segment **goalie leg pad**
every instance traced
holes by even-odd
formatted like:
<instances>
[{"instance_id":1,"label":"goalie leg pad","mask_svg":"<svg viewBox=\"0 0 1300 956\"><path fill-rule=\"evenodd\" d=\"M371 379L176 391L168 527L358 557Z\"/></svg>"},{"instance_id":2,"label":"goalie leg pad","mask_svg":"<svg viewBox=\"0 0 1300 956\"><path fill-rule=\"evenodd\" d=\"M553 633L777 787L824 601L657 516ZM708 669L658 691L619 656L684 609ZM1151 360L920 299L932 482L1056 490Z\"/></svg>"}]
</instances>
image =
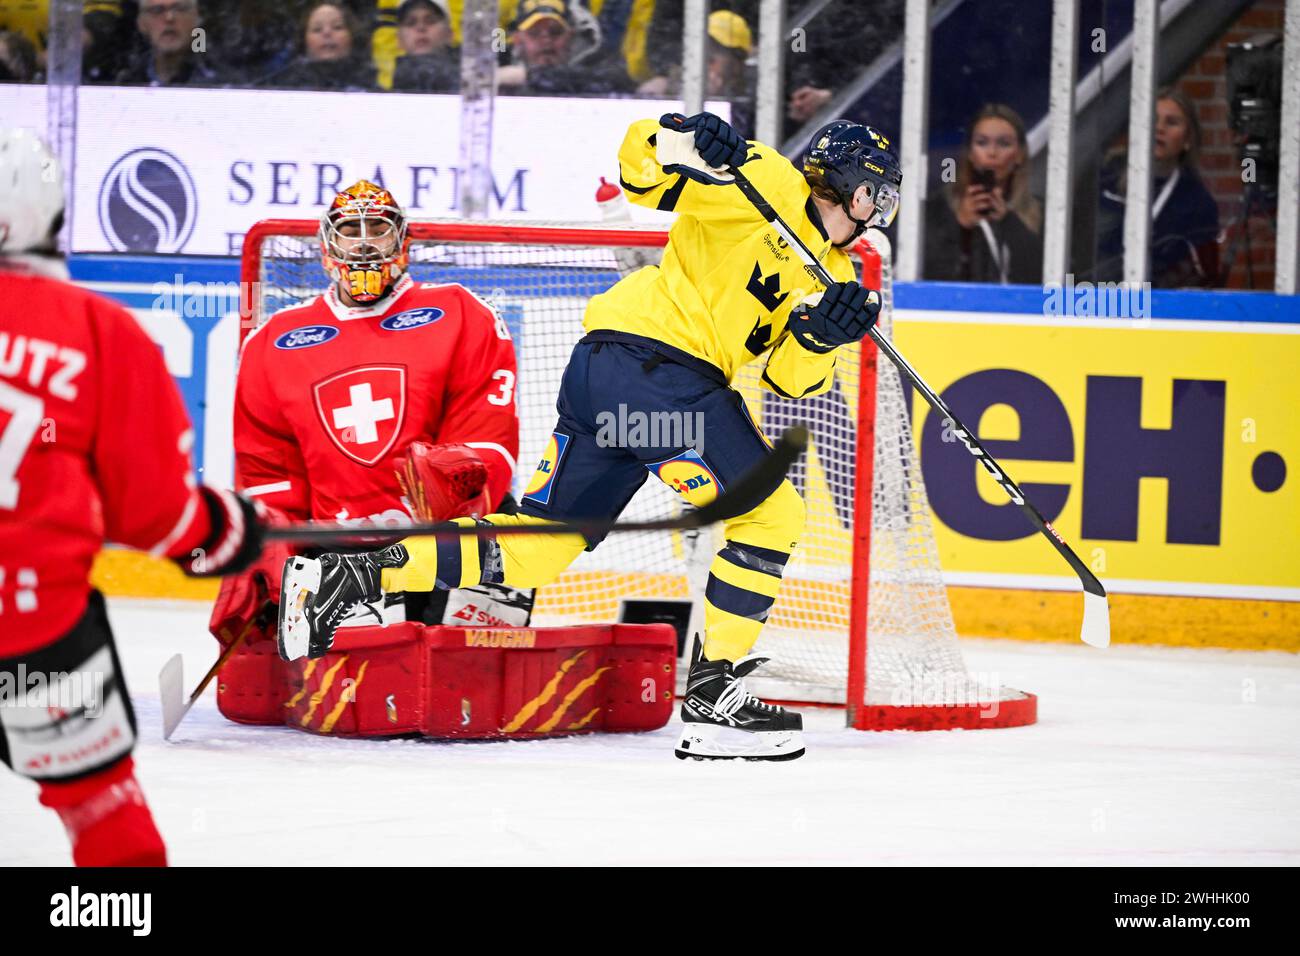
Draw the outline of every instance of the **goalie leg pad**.
<instances>
[{"instance_id":1,"label":"goalie leg pad","mask_svg":"<svg viewBox=\"0 0 1300 956\"><path fill-rule=\"evenodd\" d=\"M282 725L284 705L289 696L289 671L277 652L274 624L254 632L228 659L219 673L217 683L217 702L219 711L230 720L241 723L259 725Z\"/></svg>"},{"instance_id":2,"label":"goalie leg pad","mask_svg":"<svg viewBox=\"0 0 1300 956\"><path fill-rule=\"evenodd\" d=\"M422 625L410 622L385 628L361 627L340 631L333 648L323 659L291 663L291 696L284 710L285 723L311 732L344 736L388 736L416 733L435 738L532 738L594 732L633 732L662 728L672 716L677 637L671 625L595 625L555 628L470 628Z\"/></svg>"},{"instance_id":3,"label":"goalie leg pad","mask_svg":"<svg viewBox=\"0 0 1300 956\"><path fill-rule=\"evenodd\" d=\"M21 775L37 781L67 781L94 774L130 755L136 739L136 721L123 679L102 595L92 590L86 610L73 629L49 645L13 658L0 659L0 760Z\"/></svg>"}]
</instances>

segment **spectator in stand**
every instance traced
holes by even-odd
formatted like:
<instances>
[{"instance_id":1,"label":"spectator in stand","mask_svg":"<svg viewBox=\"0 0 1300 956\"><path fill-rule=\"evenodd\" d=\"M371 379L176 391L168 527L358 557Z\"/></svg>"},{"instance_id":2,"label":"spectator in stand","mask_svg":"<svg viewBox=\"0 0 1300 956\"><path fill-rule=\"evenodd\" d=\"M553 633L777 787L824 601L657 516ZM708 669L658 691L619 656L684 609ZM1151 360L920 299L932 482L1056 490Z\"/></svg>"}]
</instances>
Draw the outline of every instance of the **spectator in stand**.
<instances>
[{"instance_id":1,"label":"spectator in stand","mask_svg":"<svg viewBox=\"0 0 1300 956\"><path fill-rule=\"evenodd\" d=\"M742 136L748 138L754 135L754 103L750 91L753 85L747 72L747 63L753 51L752 33L748 24L742 16L731 11L719 10L710 14L707 25L706 96L711 99L724 99L731 102L732 112L730 123Z\"/></svg>"},{"instance_id":2,"label":"spectator in stand","mask_svg":"<svg viewBox=\"0 0 1300 956\"><path fill-rule=\"evenodd\" d=\"M112 82L125 64L125 52L132 44L132 32L123 15L123 6L128 7L130 16L134 17L136 0L83 0L83 40L82 44L83 80L87 82ZM23 40L23 51L30 47L36 60L30 81L43 81L46 66L50 0L0 0L0 31L18 34Z\"/></svg>"},{"instance_id":3,"label":"spectator in stand","mask_svg":"<svg viewBox=\"0 0 1300 956\"><path fill-rule=\"evenodd\" d=\"M509 62L497 69L498 84L504 92L549 95L600 94L630 92L632 84L621 61L602 48L599 25L592 13L572 0L520 0L515 17L511 24Z\"/></svg>"},{"instance_id":4,"label":"spectator in stand","mask_svg":"<svg viewBox=\"0 0 1300 956\"><path fill-rule=\"evenodd\" d=\"M752 31L744 16L729 10L714 10L707 20L705 95L710 99L726 99L732 103L730 125L747 138L754 135L754 103L750 93L753 83L746 65L753 52ZM637 91L643 95L660 97L676 95L680 91L681 73L680 66L674 66L640 84ZM680 14L672 21L680 28Z\"/></svg>"},{"instance_id":5,"label":"spectator in stand","mask_svg":"<svg viewBox=\"0 0 1300 956\"><path fill-rule=\"evenodd\" d=\"M706 91L708 95L729 96L741 94L745 89L745 65L752 52L752 32L744 17L731 11L719 10L710 14L707 23Z\"/></svg>"},{"instance_id":6,"label":"spectator in stand","mask_svg":"<svg viewBox=\"0 0 1300 956\"><path fill-rule=\"evenodd\" d=\"M139 40L139 35L133 24L138 18L138 5L132 0L86 0L83 6L82 78L85 83L113 83L128 65L131 51Z\"/></svg>"},{"instance_id":7,"label":"spectator in stand","mask_svg":"<svg viewBox=\"0 0 1300 956\"><path fill-rule=\"evenodd\" d=\"M451 47L453 33L445 0L405 0L398 11L398 36L403 55L397 58L392 83L392 90L442 93L457 92L460 84L460 68L458 52Z\"/></svg>"},{"instance_id":8,"label":"spectator in stand","mask_svg":"<svg viewBox=\"0 0 1300 956\"><path fill-rule=\"evenodd\" d=\"M119 85L182 86L213 86L222 83L219 72L206 45L206 38L199 42L200 17L197 0L142 0L137 19L137 26L148 47L132 58L116 80Z\"/></svg>"},{"instance_id":9,"label":"spectator in stand","mask_svg":"<svg viewBox=\"0 0 1300 956\"><path fill-rule=\"evenodd\" d=\"M301 53L289 66L267 78L263 85L282 88L330 91L365 91L377 89L376 71L368 56L358 20L349 8L336 2L314 3L304 17L300 34Z\"/></svg>"},{"instance_id":10,"label":"spectator in stand","mask_svg":"<svg viewBox=\"0 0 1300 956\"><path fill-rule=\"evenodd\" d=\"M1194 106L1183 94L1172 88L1161 89L1157 94L1152 173L1152 224L1150 242L1150 280L1153 287L1168 288L1218 285L1219 266L1218 245L1219 220L1217 204L1199 175L1198 164L1201 133ZM1096 274L1098 281L1116 281L1122 277L1124 250L1123 240L1127 163L1127 149L1112 150L1102 166L1098 219L1098 262Z\"/></svg>"},{"instance_id":11,"label":"spectator in stand","mask_svg":"<svg viewBox=\"0 0 1300 956\"><path fill-rule=\"evenodd\" d=\"M237 77L244 86L250 79L273 74L287 67L294 58L298 25L305 6L300 0L282 0L276 3L268 3L263 0L203 0L202 9L211 40L221 52L221 61L228 78Z\"/></svg>"},{"instance_id":12,"label":"spectator in stand","mask_svg":"<svg viewBox=\"0 0 1300 956\"><path fill-rule=\"evenodd\" d=\"M872 4L870 15L863 15L861 0L832 0L807 23L802 39L787 55L787 87L790 91L787 103L787 135L792 135L800 126L809 122L829 103L837 87L871 64L891 43L902 38L903 12L902 0L883 0Z\"/></svg>"},{"instance_id":13,"label":"spectator in stand","mask_svg":"<svg viewBox=\"0 0 1300 956\"><path fill-rule=\"evenodd\" d=\"M14 32L0 30L0 83L28 83L35 82L38 76L37 55L35 47L24 35Z\"/></svg>"},{"instance_id":14,"label":"spectator in stand","mask_svg":"<svg viewBox=\"0 0 1300 956\"><path fill-rule=\"evenodd\" d=\"M653 75L639 83L636 91L641 95L658 97L671 96L680 91L682 50L683 12L680 4L656 3L646 42L646 53ZM756 3L743 1L738 4L742 10L716 9L708 16L709 53L715 52L715 44L726 46L715 34L719 34L729 39L740 32L731 22L725 24L718 18L719 14L730 13L739 17L749 39L742 45L752 47L752 33L748 25L757 14ZM716 75L719 80L729 72L721 63L711 69L706 63L706 75ZM736 5L719 0L715 7ZM738 39L730 42L740 44Z\"/></svg>"},{"instance_id":15,"label":"spectator in stand","mask_svg":"<svg viewBox=\"0 0 1300 956\"><path fill-rule=\"evenodd\" d=\"M49 19L49 0L0 0L0 34L13 34L22 37L26 42L24 50L30 47L36 65L32 69L33 75L44 67Z\"/></svg>"},{"instance_id":16,"label":"spectator in stand","mask_svg":"<svg viewBox=\"0 0 1300 956\"><path fill-rule=\"evenodd\" d=\"M1030 193L1027 142L1024 122L1017 112L1005 104L988 104L979 111L969 125L956 170L956 181L926 202L925 271L926 279L1002 284L1040 284L1042 276L1042 202Z\"/></svg>"},{"instance_id":17,"label":"spectator in stand","mask_svg":"<svg viewBox=\"0 0 1300 956\"><path fill-rule=\"evenodd\" d=\"M606 49L622 62L632 83L640 83L650 78L652 73L647 56L647 43L649 30L657 0L589 0L589 6L597 16Z\"/></svg>"}]
</instances>

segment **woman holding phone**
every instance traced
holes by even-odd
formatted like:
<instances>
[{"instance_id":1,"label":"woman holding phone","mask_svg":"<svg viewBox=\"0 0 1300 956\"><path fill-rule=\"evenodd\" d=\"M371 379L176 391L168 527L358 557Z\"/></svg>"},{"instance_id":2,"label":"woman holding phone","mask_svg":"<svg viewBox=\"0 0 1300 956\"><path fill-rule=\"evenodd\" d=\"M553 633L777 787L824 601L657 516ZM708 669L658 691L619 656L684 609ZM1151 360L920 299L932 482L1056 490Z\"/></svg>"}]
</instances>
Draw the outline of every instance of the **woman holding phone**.
<instances>
[{"instance_id":1,"label":"woman holding phone","mask_svg":"<svg viewBox=\"0 0 1300 956\"><path fill-rule=\"evenodd\" d=\"M1005 104L987 104L971 121L955 170L955 180L927 202L925 279L993 283L1040 284L1042 273L1042 202L1029 193L1026 137L1023 119Z\"/></svg>"}]
</instances>

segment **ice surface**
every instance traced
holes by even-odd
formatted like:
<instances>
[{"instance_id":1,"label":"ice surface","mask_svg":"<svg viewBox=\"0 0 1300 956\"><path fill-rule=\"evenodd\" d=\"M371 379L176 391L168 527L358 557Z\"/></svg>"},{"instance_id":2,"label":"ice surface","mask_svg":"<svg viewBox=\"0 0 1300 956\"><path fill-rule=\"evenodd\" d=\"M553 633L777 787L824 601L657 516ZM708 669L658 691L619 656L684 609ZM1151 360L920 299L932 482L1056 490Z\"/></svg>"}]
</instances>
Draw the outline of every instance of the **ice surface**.
<instances>
[{"instance_id":1,"label":"ice surface","mask_svg":"<svg viewBox=\"0 0 1300 956\"><path fill-rule=\"evenodd\" d=\"M1300 864L1300 656L1271 653L963 641L971 670L1040 694L1040 723L1029 728L973 732L868 734L845 730L838 710L806 711L808 756L792 763L725 764L675 760L673 726L652 734L522 742L341 741L278 728L248 728L229 723L216 712L213 690L198 702L169 744L162 741L157 676L170 654L183 652L188 682L203 674L215 656L204 605L111 601L112 617L140 720L138 772L176 864L601 864L855 863L896 864ZM0 865L62 864L70 858L57 817L37 805L34 786L0 771Z\"/></svg>"}]
</instances>

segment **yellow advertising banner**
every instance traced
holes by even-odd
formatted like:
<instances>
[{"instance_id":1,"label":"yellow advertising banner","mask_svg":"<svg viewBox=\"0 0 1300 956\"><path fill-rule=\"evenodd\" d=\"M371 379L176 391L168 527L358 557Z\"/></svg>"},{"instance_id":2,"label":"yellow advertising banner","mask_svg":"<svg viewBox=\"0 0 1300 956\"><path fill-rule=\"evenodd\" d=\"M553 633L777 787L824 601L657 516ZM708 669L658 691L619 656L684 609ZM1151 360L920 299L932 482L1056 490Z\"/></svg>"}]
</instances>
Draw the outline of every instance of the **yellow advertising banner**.
<instances>
[{"instance_id":1,"label":"yellow advertising banner","mask_svg":"<svg viewBox=\"0 0 1300 956\"><path fill-rule=\"evenodd\" d=\"M1006 314L900 311L893 336L900 350L936 390L1113 592L1300 601L1300 381L1300 327L1286 324L1045 318ZM1013 588L1077 588L1077 581L1056 554L919 396L912 396L914 430L946 577L950 583Z\"/></svg>"}]
</instances>

